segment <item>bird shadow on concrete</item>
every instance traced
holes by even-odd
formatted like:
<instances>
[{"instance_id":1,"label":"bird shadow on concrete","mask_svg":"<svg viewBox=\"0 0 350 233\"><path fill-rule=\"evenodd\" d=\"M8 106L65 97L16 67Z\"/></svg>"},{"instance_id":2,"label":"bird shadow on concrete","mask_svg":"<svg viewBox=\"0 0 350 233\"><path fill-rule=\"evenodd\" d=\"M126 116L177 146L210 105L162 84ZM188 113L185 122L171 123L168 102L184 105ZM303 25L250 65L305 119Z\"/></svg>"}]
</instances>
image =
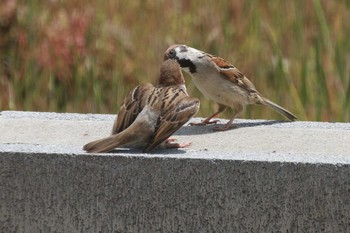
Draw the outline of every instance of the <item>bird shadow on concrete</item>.
<instances>
[{"instance_id":1,"label":"bird shadow on concrete","mask_svg":"<svg viewBox=\"0 0 350 233\"><path fill-rule=\"evenodd\" d=\"M223 127L226 125L226 121L225 123L213 124L214 125L196 126L187 126L183 127L176 132L175 131L174 136L179 135L188 135L186 136L193 135L209 134L213 133L221 132L223 131L214 131L214 128L219 127ZM254 120L243 122L241 120L238 122L234 122L232 128L227 131L230 131L242 128L254 127L263 126L267 126L277 124L287 123L291 123L290 121L274 120Z\"/></svg>"},{"instance_id":2,"label":"bird shadow on concrete","mask_svg":"<svg viewBox=\"0 0 350 233\"><path fill-rule=\"evenodd\" d=\"M127 148L117 148L107 153L112 154L121 154L140 155L156 155L179 154L185 154L186 152L184 149L180 148L171 148L167 149L161 148L157 148L153 150L150 152L145 153L141 150L143 149Z\"/></svg>"}]
</instances>

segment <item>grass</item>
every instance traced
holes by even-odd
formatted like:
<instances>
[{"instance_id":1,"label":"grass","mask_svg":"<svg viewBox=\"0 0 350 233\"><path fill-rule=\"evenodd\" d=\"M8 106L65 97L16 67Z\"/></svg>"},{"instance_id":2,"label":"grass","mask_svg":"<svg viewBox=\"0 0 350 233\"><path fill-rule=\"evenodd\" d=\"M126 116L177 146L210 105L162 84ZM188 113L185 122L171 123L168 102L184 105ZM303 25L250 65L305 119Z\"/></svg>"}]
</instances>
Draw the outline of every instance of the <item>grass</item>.
<instances>
[{"instance_id":1,"label":"grass","mask_svg":"<svg viewBox=\"0 0 350 233\"><path fill-rule=\"evenodd\" d=\"M0 5L0 109L69 112L116 113L125 95L137 84L147 82L155 83L164 52L169 45L176 43L182 43L222 57L231 62L243 72L255 85L262 94L296 114L300 120L333 121L350 121L350 23L350 4L346 0L328 1L324 0L268 1L251 0L247 1L202 1L198 0L186 1L157 0L153 1L92 1L72 0L68 1L6 0ZM207 116L216 109L216 104L205 99L192 84L190 78L186 76L189 93L201 99L201 109L198 116ZM279 115L264 107L248 106L243 117L250 118L267 118L282 119ZM222 117L230 117L230 112L226 112Z\"/></svg>"}]
</instances>

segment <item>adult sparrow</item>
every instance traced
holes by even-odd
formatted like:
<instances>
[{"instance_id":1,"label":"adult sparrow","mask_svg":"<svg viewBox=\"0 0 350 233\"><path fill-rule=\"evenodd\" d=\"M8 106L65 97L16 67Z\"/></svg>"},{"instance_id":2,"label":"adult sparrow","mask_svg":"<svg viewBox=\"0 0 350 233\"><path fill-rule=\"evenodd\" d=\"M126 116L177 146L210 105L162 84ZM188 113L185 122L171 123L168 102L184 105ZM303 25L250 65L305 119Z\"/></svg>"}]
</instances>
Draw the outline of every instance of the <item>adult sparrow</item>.
<instances>
[{"instance_id":1,"label":"adult sparrow","mask_svg":"<svg viewBox=\"0 0 350 233\"><path fill-rule=\"evenodd\" d=\"M214 129L222 131L227 130L232 127L232 123L236 116L242 112L245 105L252 104L258 104L267 106L288 118L289 120L293 121L297 119L295 115L282 107L265 98L258 92L253 84L234 66L222 58L215 56L185 45L173 45L167 49L163 60L173 59L177 61L183 70L190 74L195 85L206 97L218 103L219 107L217 112L205 119L202 123L192 124L193 125L202 125L215 123L218 121L209 121L214 117L225 110L228 107L234 109L234 115L222 129L218 127Z\"/></svg>"},{"instance_id":2,"label":"adult sparrow","mask_svg":"<svg viewBox=\"0 0 350 233\"><path fill-rule=\"evenodd\" d=\"M174 60L167 60L163 62L160 71L159 82L157 86L150 84L143 84L136 87L126 96L113 126L112 135L108 137L88 143L82 148L90 153L108 152L118 147L139 148L143 148L143 152L149 152L161 144L167 148L180 148L189 146L192 143L172 143L175 139L168 138L189 120L198 111L200 104L199 100L188 96L185 85L185 81L178 63Z\"/></svg>"}]
</instances>

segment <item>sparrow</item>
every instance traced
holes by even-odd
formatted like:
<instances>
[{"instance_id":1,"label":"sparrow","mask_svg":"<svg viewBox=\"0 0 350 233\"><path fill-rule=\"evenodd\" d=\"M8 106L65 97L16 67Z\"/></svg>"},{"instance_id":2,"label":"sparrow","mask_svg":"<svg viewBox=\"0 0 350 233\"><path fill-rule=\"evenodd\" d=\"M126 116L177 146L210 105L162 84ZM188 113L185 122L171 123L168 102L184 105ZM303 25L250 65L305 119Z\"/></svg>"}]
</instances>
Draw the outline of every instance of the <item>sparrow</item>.
<instances>
[{"instance_id":1,"label":"sparrow","mask_svg":"<svg viewBox=\"0 0 350 233\"><path fill-rule=\"evenodd\" d=\"M185 85L185 81L179 65L175 60L167 60L162 63L157 87L148 83L140 85L133 89L125 98L113 126L111 136L98 140L87 143L82 149L88 152L95 153L108 152L118 147L139 148L143 148L144 153L149 152L158 146L162 146L166 148L183 148L191 145L191 142L179 144L180 143L171 143L176 140L169 137L189 120L199 109L200 103L198 99L190 97L187 93Z\"/></svg>"},{"instance_id":2,"label":"sparrow","mask_svg":"<svg viewBox=\"0 0 350 233\"><path fill-rule=\"evenodd\" d=\"M235 118L235 117L241 113L246 105L251 104L265 105L286 117L291 121L298 119L295 115L282 107L262 96L256 89L252 82L234 66L225 60L217 56L212 55L185 45L172 45L165 51L164 60L172 59L177 61L185 72L189 73L196 87L209 99L215 101L218 105L218 111L213 114L200 123L191 125L199 125L214 124L219 121L212 121L210 120L225 110L228 107L234 109L234 115L225 126L221 128L218 127L213 130L223 131L230 129Z\"/></svg>"}]
</instances>

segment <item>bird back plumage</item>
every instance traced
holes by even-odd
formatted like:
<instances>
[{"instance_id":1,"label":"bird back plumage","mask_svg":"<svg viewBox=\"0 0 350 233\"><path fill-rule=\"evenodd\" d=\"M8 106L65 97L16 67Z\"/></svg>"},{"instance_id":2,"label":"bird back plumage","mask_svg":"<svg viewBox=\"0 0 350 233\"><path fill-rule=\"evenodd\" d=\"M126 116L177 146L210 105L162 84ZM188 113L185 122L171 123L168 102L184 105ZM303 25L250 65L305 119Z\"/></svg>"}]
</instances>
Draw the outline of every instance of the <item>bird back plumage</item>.
<instances>
[{"instance_id":1,"label":"bird back plumage","mask_svg":"<svg viewBox=\"0 0 350 233\"><path fill-rule=\"evenodd\" d=\"M156 87L151 84L142 84L133 89L125 98L114 123L111 136L88 143L82 148L88 152L107 152L117 147L126 146L132 146L143 147L144 152L149 152L161 144L190 119L199 109L199 100L195 98L189 97L184 86L185 82L179 65L173 60L163 61L161 69L161 73L158 86Z\"/></svg>"}]
</instances>

